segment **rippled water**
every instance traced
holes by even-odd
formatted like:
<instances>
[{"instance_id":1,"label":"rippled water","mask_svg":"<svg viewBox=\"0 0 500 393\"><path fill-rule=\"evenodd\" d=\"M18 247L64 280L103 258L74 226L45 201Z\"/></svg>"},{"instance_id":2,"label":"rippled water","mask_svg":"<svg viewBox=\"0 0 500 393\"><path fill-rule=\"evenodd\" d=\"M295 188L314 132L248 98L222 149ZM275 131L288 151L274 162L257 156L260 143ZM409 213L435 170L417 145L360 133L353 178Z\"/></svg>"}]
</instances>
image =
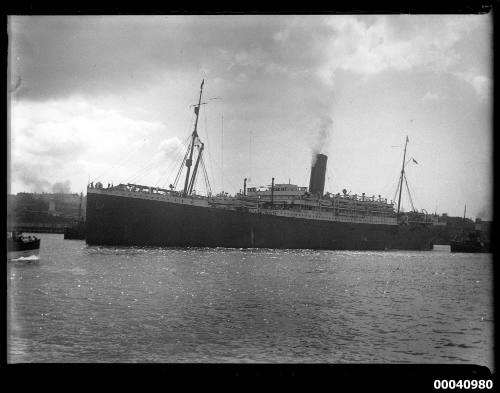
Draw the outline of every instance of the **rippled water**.
<instances>
[{"instance_id":1,"label":"rippled water","mask_svg":"<svg viewBox=\"0 0 500 393\"><path fill-rule=\"evenodd\" d=\"M38 235L42 239L39 261L14 261L8 263L8 362L289 362L368 363L472 363L493 368L493 313L492 254L451 254L448 248L430 252L370 252L286 250L188 249L89 247L83 241L63 240L62 235Z\"/></svg>"}]
</instances>

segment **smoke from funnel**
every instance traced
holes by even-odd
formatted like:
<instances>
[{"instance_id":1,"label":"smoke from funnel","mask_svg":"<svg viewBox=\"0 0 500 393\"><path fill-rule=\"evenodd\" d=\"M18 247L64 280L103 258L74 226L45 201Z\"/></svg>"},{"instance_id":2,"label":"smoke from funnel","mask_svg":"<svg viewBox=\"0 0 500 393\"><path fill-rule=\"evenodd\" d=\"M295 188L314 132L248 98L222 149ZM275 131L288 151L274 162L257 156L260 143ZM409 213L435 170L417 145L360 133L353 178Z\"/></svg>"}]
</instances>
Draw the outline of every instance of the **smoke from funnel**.
<instances>
[{"instance_id":1,"label":"smoke from funnel","mask_svg":"<svg viewBox=\"0 0 500 393\"><path fill-rule=\"evenodd\" d=\"M52 185L52 191L55 193L70 193L70 182L71 181L67 180L63 182L57 182Z\"/></svg>"},{"instance_id":2,"label":"smoke from funnel","mask_svg":"<svg viewBox=\"0 0 500 393\"><path fill-rule=\"evenodd\" d=\"M52 183L42 176L33 168L29 167L24 164L16 164L12 171L12 178L18 180L24 184L26 192L35 192L39 193L43 192L66 193L70 193L70 180L64 180L66 181Z\"/></svg>"},{"instance_id":3,"label":"smoke from funnel","mask_svg":"<svg viewBox=\"0 0 500 393\"><path fill-rule=\"evenodd\" d=\"M23 164L18 164L13 167L12 176L13 178L18 179L27 187L27 191L38 192L50 192L51 188L51 183L44 178L39 175L36 171L30 168Z\"/></svg>"},{"instance_id":4,"label":"smoke from funnel","mask_svg":"<svg viewBox=\"0 0 500 393\"><path fill-rule=\"evenodd\" d=\"M325 153L326 148L330 141L333 125L333 119L329 116L322 116L318 121L314 128L318 130L314 143L312 147L313 163L314 166L317 154Z\"/></svg>"}]
</instances>

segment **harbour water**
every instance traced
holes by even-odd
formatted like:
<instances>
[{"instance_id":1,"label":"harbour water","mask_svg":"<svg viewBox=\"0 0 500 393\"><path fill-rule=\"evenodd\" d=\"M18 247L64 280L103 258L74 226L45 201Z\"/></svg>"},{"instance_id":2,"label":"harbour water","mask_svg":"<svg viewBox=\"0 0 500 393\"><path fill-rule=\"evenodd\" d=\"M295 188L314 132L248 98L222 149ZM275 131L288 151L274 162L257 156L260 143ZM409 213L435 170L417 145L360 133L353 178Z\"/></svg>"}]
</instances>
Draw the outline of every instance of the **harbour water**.
<instances>
[{"instance_id":1,"label":"harbour water","mask_svg":"<svg viewBox=\"0 0 500 393\"><path fill-rule=\"evenodd\" d=\"M7 265L8 316L8 363L33 362L196 362L337 363L445 363L486 365L493 371L493 262L491 254L451 254L447 246L428 252L371 252L290 250L189 249L90 247L80 240L64 240L61 234L36 234L42 239L39 259L11 261Z\"/></svg>"}]
</instances>

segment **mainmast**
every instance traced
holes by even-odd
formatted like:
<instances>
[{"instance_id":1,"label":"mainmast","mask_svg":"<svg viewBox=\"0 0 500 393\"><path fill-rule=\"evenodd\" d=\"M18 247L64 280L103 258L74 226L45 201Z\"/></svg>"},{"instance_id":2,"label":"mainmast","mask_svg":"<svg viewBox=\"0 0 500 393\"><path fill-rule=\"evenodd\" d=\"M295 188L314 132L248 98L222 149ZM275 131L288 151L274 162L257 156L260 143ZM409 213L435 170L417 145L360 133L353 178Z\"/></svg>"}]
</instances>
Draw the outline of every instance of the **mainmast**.
<instances>
[{"instance_id":1,"label":"mainmast","mask_svg":"<svg viewBox=\"0 0 500 393\"><path fill-rule=\"evenodd\" d=\"M405 176L404 172L405 164L406 150L409 139L407 135L404 151L404 154L402 167L400 179L399 194L398 203L398 207L397 211L398 215L400 211L401 197L403 181L404 176Z\"/></svg>"},{"instance_id":2,"label":"mainmast","mask_svg":"<svg viewBox=\"0 0 500 393\"><path fill-rule=\"evenodd\" d=\"M186 175L184 188L183 193L186 197L191 191L192 186L188 188L191 167L195 141L198 136L197 131L197 127L201 102L202 93L204 82L203 78L200 88L199 102L194 109L196 116L194 128L192 135L189 157L186 161L185 164L187 168L187 172ZM196 174L197 173L193 173L193 181ZM197 164L195 168L197 170ZM201 155L201 150L200 153Z\"/></svg>"},{"instance_id":3,"label":"mainmast","mask_svg":"<svg viewBox=\"0 0 500 393\"><path fill-rule=\"evenodd\" d=\"M192 192L197 173L199 164L202 157L202 153L204 148L204 144L201 142L200 141L201 146L198 155L193 172L190 183L189 184L188 190L188 194L189 196Z\"/></svg>"}]
</instances>

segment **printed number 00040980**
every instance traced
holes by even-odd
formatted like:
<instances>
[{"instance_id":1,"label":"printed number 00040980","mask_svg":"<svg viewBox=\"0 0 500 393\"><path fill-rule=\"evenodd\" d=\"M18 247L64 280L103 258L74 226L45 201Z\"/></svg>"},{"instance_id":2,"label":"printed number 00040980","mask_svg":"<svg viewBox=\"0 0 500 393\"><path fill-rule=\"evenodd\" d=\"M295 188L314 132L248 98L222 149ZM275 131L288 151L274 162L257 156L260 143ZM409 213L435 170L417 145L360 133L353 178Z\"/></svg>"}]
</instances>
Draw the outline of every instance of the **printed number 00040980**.
<instances>
[{"instance_id":1,"label":"printed number 00040980","mask_svg":"<svg viewBox=\"0 0 500 393\"><path fill-rule=\"evenodd\" d=\"M434 389L441 389L445 390L448 389L454 390L452 389L463 389L467 390L472 389L493 389L493 380L457 380L459 381L453 380L434 380Z\"/></svg>"}]
</instances>

